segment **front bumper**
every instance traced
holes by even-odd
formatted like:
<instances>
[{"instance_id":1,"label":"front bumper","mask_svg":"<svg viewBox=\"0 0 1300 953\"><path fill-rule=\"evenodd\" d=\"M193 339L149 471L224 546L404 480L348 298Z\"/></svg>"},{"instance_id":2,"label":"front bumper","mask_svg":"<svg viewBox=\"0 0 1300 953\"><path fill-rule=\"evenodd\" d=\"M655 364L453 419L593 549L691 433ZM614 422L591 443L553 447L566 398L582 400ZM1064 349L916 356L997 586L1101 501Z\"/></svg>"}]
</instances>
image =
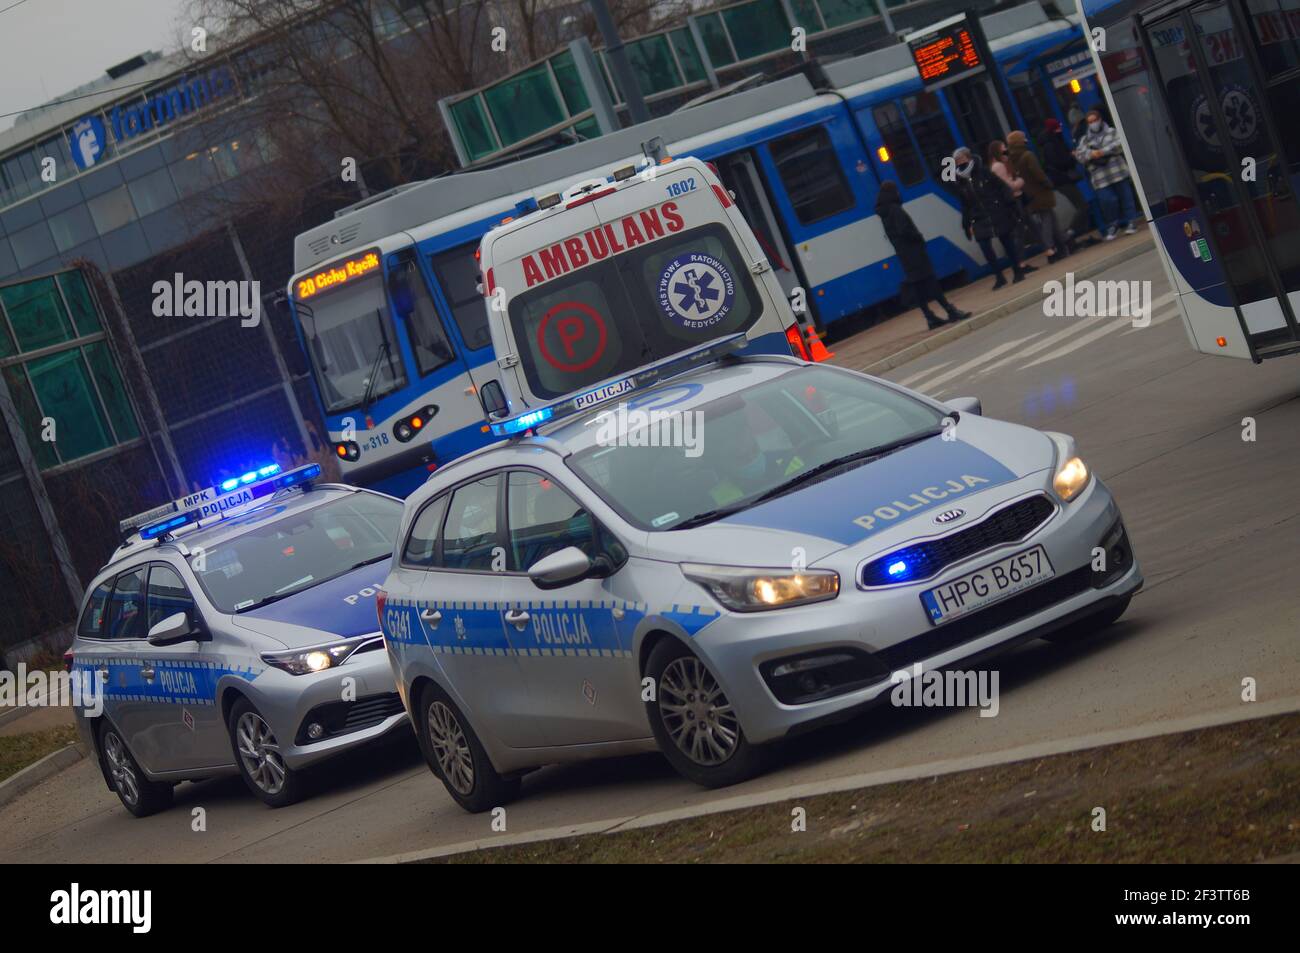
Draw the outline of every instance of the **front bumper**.
<instances>
[{"instance_id":1,"label":"front bumper","mask_svg":"<svg viewBox=\"0 0 1300 953\"><path fill-rule=\"evenodd\" d=\"M279 743L285 762L290 768L302 768L410 726L408 716L399 698L387 651L381 648L357 653L336 668L309 675L292 675L271 667L242 689L270 725ZM324 731L319 739L313 740L307 728L318 723Z\"/></svg>"},{"instance_id":2,"label":"front bumper","mask_svg":"<svg viewBox=\"0 0 1300 953\"><path fill-rule=\"evenodd\" d=\"M888 698L892 673L920 664L922 671L956 667L956 663L981 661L1018 643L1115 606L1142 586L1143 578L1114 501L1103 484L1096 479L1080 498L1068 504L1028 539L981 551L920 583L864 591L854 583L860 560L847 557L841 566L841 595L829 602L766 613L726 613L698 634L694 647L717 676L751 741L762 743L852 715L856 710ZM1053 578L945 624L932 627L922 605L919 593L1037 544L1043 546L1055 571ZM809 658L832 659L835 665L824 668L829 680L823 692L794 688L794 679L774 677L792 662ZM1118 529L1127 558L1122 565L1110 563L1107 571L1093 572L1094 548L1114 540Z\"/></svg>"}]
</instances>

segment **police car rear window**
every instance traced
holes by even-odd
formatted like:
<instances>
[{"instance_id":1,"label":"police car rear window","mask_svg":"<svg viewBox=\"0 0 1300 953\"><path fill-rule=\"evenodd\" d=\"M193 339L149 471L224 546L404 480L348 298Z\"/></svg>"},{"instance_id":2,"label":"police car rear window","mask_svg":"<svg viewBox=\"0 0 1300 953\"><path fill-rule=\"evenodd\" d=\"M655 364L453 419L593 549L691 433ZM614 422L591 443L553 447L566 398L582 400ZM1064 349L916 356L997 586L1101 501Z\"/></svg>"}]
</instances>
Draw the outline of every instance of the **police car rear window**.
<instances>
[{"instance_id":1,"label":"police car rear window","mask_svg":"<svg viewBox=\"0 0 1300 953\"><path fill-rule=\"evenodd\" d=\"M599 231L579 236L581 256L563 242L548 251L528 274L543 275L543 283L511 298L509 315L524 374L534 395L553 398L716 338L749 329L762 315L762 301L725 226L712 224L671 234L611 257L598 242ZM591 263L598 250L605 257Z\"/></svg>"}]
</instances>

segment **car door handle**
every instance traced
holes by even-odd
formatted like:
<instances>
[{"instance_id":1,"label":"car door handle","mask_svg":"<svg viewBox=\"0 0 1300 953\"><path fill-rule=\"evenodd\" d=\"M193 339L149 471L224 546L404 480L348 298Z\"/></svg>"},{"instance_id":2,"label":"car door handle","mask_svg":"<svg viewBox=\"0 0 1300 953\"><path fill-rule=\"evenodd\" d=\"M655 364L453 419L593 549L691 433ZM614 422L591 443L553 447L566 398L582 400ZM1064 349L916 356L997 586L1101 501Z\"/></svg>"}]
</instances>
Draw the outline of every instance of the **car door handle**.
<instances>
[{"instance_id":1,"label":"car door handle","mask_svg":"<svg viewBox=\"0 0 1300 953\"><path fill-rule=\"evenodd\" d=\"M507 623L514 625L521 631L528 622L530 618L530 614L526 611L522 610L508 610L505 614L504 618Z\"/></svg>"},{"instance_id":2,"label":"car door handle","mask_svg":"<svg viewBox=\"0 0 1300 953\"><path fill-rule=\"evenodd\" d=\"M434 609L425 609L420 612L421 619L429 623L436 629L442 618L442 614L440 610Z\"/></svg>"},{"instance_id":3,"label":"car door handle","mask_svg":"<svg viewBox=\"0 0 1300 953\"><path fill-rule=\"evenodd\" d=\"M141 676L147 681L152 681L156 673L154 667L150 666L143 666L140 671Z\"/></svg>"}]
</instances>

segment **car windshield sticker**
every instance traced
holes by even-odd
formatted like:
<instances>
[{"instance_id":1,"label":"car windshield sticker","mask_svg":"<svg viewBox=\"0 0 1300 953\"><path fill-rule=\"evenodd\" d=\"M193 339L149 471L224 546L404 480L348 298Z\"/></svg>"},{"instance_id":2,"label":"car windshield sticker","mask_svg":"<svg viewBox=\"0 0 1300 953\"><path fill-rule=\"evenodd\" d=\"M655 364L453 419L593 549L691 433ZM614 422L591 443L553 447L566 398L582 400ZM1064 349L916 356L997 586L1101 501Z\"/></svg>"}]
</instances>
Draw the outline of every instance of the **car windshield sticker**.
<instances>
[{"instance_id":1,"label":"car windshield sticker","mask_svg":"<svg viewBox=\"0 0 1300 953\"><path fill-rule=\"evenodd\" d=\"M703 253L687 253L671 259L662 272L657 287L659 305L667 316L683 327L692 330L710 328L722 322L733 307L735 296L735 282L729 269L720 259Z\"/></svg>"},{"instance_id":2,"label":"car windshield sticker","mask_svg":"<svg viewBox=\"0 0 1300 953\"><path fill-rule=\"evenodd\" d=\"M565 301L557 304L546 311L537 327L536 338L539 352L552 367L563 372L575 373L589 370L605 352L607 341L607 330L605 322L599 313L589 305L578 301Z\"/></svg>"}]
</instances>

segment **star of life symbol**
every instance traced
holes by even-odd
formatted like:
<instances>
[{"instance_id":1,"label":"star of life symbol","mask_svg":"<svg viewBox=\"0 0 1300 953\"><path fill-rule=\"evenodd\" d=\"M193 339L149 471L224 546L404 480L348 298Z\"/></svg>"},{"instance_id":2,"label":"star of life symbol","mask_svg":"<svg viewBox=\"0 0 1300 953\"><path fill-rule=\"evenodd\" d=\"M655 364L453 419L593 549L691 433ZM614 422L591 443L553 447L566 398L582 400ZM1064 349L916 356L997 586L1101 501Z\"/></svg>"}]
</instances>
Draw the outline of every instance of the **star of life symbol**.
<instances>
[{"instance_id":1,"label":"star of life symbol","mask_svg":"<svg viewBox=\"0 0 1300 953\"><path fill-rule=\"evenodd\" d=\"M724 320L731 309L735 292L734 283L726 265L717 258L701 253L694 253L679 256L667 263L660 279L658 290L659 303L665 314L683 326L690 329L710 327Z\"/></svg>"},{"instance_id":2,"label":"star of life symbol","mask_svg":"<svg viewBox=\"0 0 1300 953\"><path fill-rule=\"evenodd\" d=\"M673 290L680 298L677 305L679 311L688 312L693 311L700 316L706 316L717 307L712 303L721 301L720 279L716 271L706 266L692 266L683 270Z\"/></svg>"},{"instance_id":3,"label":"star of life symbol","mask_svg":"<svg viewBox=\"0 0 1300 953\"><path fill-rule=\"evenodd\" d=\"M463 618L459 613L453 619L455 631L457 638L462 639L466 638L466 630Z\"/></svg>"}]
</instances>

